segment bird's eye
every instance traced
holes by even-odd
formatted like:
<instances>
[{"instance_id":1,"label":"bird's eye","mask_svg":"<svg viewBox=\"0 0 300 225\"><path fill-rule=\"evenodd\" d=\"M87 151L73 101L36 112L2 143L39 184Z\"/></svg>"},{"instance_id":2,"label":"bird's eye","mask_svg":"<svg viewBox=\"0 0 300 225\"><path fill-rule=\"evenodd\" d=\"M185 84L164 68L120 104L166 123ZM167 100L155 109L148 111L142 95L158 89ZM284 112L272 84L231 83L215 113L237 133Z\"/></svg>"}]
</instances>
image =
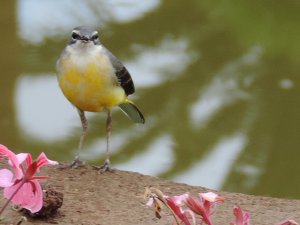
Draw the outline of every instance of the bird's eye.
<instances>
[{"instance_id":1,"label":"bird's eye","mask_svg":"<svg viewBox=\"0 0 300 225\"><path fill-rule=\"evenodd\" d=\"M99 38L98 34L94 34L92 37L93 40L95 40Z\"/></svg>"},{"instance_id":2,"label":"bird's eye","mask_svg":"<svg viewBox=\"0 0 300 225\"><path fill-rule=\"evenodd\" d=\"M75 39L79 39L80 37L77 33L73 32L72 34L72 38Z\"/></svg>"}]
</instances>

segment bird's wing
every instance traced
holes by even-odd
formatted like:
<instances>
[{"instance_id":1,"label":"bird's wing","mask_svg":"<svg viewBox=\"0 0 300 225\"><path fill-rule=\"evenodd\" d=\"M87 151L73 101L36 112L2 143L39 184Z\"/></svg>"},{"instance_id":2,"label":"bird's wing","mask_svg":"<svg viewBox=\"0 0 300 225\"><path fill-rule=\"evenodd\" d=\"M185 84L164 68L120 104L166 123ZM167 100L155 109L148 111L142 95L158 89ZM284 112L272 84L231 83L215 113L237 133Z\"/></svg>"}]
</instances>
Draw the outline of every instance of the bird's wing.
<instances>
[{"instance_id":1,"label":"bird's wing","mask_svg":"<svg viewBox=\"0 0 300 225\"><path fill-rule=\"evenodd\" d=\"M111 62L116 71L115 74L121 87L124 89L127 96L134 93L135 91L135 89L133 81L130 74L129 73L123 64L107 49L103 47Z\"/></svg>"}]
</instances>

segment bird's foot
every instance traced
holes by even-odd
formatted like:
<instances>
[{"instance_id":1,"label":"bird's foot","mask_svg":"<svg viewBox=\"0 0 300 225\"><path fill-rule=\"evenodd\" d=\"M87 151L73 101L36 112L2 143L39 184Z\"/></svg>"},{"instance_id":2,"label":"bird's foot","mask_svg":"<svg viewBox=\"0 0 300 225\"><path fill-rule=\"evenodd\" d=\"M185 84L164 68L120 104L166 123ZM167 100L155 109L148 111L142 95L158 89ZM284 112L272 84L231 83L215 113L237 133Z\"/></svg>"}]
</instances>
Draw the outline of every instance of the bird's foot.
<instances>
[{"instance_id":1,"label":"bird's foot","mask_svg":"<svg viewBox=\"0 0 300 225\"><path fill-rule=\"evenodd\" d=\"M99 166L94 166L93 165L94 169L98 170L99 173L109 172L113 172L116 171L112 168L111 167L110 160L108 159L106 159L103 165Z\"/></svg>"},{"instance_id":2,"label":"bird's foot","mask_svg":"<svg viewBox=\"0 0 300 225\"><path fill-rule=\"evenodd\" d=\"M70 167L72 168L76 168L81 167L85 165L85 161L79 159L79 157L76 157L73 161L72 163L71 161Z\"/></svg>"},{"instance_id":3,"label":"bird's foot","mask_svg":"<svg viewBox=\"0 0 300 225\"><path fill-rule=\"evenodd\" d=\"M74 160L70 163L68 164L64 164L60 163L58 166L59 169L73 168L77 168L81 167L85 165L85 161L80 160L80 157L78 156L76 156Z\"/></svg>"}]
</instances>

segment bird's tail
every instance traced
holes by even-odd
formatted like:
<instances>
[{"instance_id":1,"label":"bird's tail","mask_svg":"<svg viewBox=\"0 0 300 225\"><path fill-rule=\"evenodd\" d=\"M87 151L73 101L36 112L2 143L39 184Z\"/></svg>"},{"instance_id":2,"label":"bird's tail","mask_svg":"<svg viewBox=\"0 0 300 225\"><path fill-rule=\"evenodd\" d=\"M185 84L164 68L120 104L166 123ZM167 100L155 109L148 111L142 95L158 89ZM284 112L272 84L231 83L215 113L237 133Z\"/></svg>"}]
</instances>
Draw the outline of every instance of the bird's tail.
<instances>
[{"instance_id":1,"label":"bird's tail","mask_svg":"<svg viewBox=\"0 0 300 225\"><path fill-rule=\"evenodd\" d=\"M130 100L126 99L127 100L123 103L119 105L119 106L123 112L125 114L132 120L136 123L145 123L145 120L143 115L136 105L132 102Z\"/></svg>"}]
</instances>

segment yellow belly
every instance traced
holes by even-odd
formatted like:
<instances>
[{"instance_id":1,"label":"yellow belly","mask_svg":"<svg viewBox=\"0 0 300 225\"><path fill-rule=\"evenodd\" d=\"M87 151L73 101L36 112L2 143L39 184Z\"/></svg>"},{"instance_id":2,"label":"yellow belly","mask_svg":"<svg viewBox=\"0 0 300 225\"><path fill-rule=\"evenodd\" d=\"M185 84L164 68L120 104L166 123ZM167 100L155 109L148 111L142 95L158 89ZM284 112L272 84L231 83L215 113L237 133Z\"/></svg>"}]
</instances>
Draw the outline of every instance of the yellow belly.
<instances>
[{"instance_id":1,"label":"yellow belly","mask_svg":"<svg viewBox=\"0 0 300 225\"><path fill-rule=\"evenodd\" d=\"M71 103L78 108L85 111L98 112L115 106L125 101L126 95L122 87L117 84L117 80L115 78L111 67L102 67L96 66L92 63L85 65L82 69L76 66L72 66L68 65L65 69L61 70L61 72L58 77L59 84L64 94Z\"/></svg>"}]
</instances>

